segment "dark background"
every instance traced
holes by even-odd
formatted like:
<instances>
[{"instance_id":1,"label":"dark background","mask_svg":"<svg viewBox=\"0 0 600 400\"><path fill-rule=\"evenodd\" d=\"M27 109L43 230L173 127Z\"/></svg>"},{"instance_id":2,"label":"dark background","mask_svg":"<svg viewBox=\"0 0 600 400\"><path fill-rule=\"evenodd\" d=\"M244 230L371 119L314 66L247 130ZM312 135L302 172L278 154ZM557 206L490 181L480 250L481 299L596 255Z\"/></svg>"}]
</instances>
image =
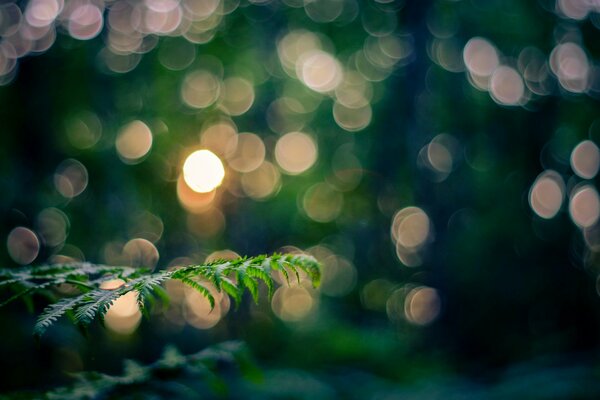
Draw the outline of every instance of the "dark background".
<instances>
[{"instance_id":1,"label":"dark background","mask_svg":"<svg viewBox=\"0 0 600 400\"><path fill-rule=\"evenodd\" d=\"M303 371L328 390L306 394L306 398L349 396L346 385L359 379L373 398L386 398L382 393L469 393L485 388L513 388L504 393L536 393L548 389L535 383L537 377L551 388L559 385L566 397L598 394L599 385L594 382L600 333L600 303L596 289L597 249L587 243L568 211L569 194L582 182L569 165L569 154L581 140L597 140L599 79L597 63L599 18L594 10L579 20L564 13L581 2L462 1L342 2L345 10L357 9L355 19L314 22L301 3L290 1L255 4L244 1L222 19L212 41L193 45L196 55L191 65L175 72L163 66L158 53L166 40L186 40L174 34L169 38L158 35L156 47L141 56L138 66L120 74L103 65L99 53L107 48L108 24L91 40L76 40L57 22L57 41L43 54L24 54L0 91L0 237L5 241L16 226L28 227L42 239L34 265L53 261L58 254L108 264L103 252L108 242L124 244L132 238L132 217L143 210L159 218L165 228L155 245L160 255L158 269L180 256L199 263L216 250L229 249L247 255L272 252L290 246L306 249L319 244L350 263L358 278L341 297L318 293L319 302L310 315L295 322L283 321L272 312L266 298L256 307L249 300L210 329L201 330L186 324L175 329L160 314L143 322L132 335L121 336L95 325L86 338L64 320L51 329L38 346L30 335L36 317L20 302L0 310L2 329L0 347L1 390L41 389L68 382L65 371L94 370L117 374L125 357L151 363L168 343L174 343L186 354L228 338L246 340L259 365L267 371ZM214 105L200 110L185 105L179 96L183 78L192 70L204 68L218 59L225 78L241 71L254 78L255 100L247 113L231 117L240 132L254 132L266 142L268 160L276 165L273 147L281 132L274 132L267 122L268 106L284 92L320 100L301 130L310 133L318 146L317 163L301 175L282 175L278 194L257 202L239 190L240 175L225 165L226 177L214 206L224 214L225 227L214 235L197 235L187 222L190 214L178 201L176 185L185 152L198 146L203 123L227 114ZM355 69L354 58L370 35L365 28L372 12L396 22L391 32L411 44L409 52L372 85L372 121L359 132L346 132L331 115L335 95L315 93L282 70L276 44L289 31L302 28L327 38L344 70ZM488 91L475 87L463 62L463 47L473 37L483 37L501 53L500 63L519 71L519 56L526 47L538 48L547 71L543 94L531 92L534 83L524 80L526 99L514 105L500 105ZM344 202L339 215L329 222L314 221L303 208L302 197L315 182L332 182L334 154L343 145L359 160L357 187L338 191ZM409 268L397 258L390 230L395 212L411 205L421 208L431 220L428 241L418 249L422 265ZM423 326L389 313L391 296L417 286L433 287L440 298L438 317ZM576 43L585 53L590 66L586 88L577 94L567 89L548 65L553 48L564 42ZM557 215L549 219L540 218L530 206L529 192L537 177L547 169L557 171L566 183L565 198ZM155 135L152 148L142 161L132 166L121 161L113 145L121 127L135 118L146 122ZM441 132L453 136L456 144L451 171L445 177L419 163L419 151ZM72 199L59 195L53 181L58 165L65 159L77 159L88 171L88 187ZM77 148L68 138L65 126L81 112L92 112L102 124L102 136L91 148ZM68 236L57 245L46 245L35 221L39 213L50 206L63 212L68 220ZM431 53L441 42L449 48L447 64ZM3 243L0 259L5 267L18 266ZM377 279L378 300L368 301L366 288ZM34 298L37 309L45 304L44 298ZM596 187L596 177L586 183ZM27 2L16 3L24 11Z\"/></svg>"}]
</instances>

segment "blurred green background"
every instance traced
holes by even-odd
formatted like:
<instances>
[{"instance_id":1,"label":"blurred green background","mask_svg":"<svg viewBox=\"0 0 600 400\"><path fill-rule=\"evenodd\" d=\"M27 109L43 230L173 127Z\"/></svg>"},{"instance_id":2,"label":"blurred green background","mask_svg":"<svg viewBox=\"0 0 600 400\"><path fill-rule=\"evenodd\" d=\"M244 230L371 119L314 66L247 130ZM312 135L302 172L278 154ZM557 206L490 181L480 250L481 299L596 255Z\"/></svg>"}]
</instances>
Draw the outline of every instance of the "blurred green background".
<instances>
[{"instance_id":1,"label":"blurred green background","mask_svg":"<svg viewBox=\"0 0 600 400\"><path fill-rule=\"evenodd\" d=\"M30 334L35 318L22 303L1 309L0 390L46 389L70 381L66 373L87 370L118 373L125 357L148 363L157 359L169 342L187 354L227 339L245 340L266 378L261 386L236 390L253 398L515 398L598 398L600 303L596 286L600 249L600 203L596 187L600 156L600 81L599 54L600 2L580 0L439 0L435 1L357 0L7 0L0 3L0 216L1 260L3 267L79 260L163 268L238 255L306 251L324 263L324 283L317 291L304 285L279 288L272 301L246 302L236 311L225 298L211 314L201 299L175 285L167 286L174 303L146 320L125 303L108 314L105 329L97 326L85 338L66 321L52 328L37 347Z\"/></svg>"}]
</instances>

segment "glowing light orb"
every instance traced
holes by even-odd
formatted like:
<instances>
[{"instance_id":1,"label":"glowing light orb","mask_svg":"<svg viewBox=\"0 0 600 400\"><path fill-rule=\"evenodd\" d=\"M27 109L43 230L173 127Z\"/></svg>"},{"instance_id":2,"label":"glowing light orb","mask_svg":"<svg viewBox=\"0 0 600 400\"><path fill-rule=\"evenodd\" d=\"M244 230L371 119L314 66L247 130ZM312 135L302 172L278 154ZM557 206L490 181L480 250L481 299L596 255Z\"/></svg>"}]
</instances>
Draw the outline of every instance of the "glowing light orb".
<instances>
[{"instance_id":1,"label":"glowing light orb","mask_svg":"<svg viewBox=\"0 0 600 400\"><path fill-rule=\"evenodd\" d=\"M28 264L38 257L40 247L40 243L38 238L32 230L24 227L15 227L9 234L7 240L7 245L8 253L14 261L22 265Z\"/></svg>"},{"instance_id":2,"label":"glowing light orb","mask_svg":"<svg viewBox=\"0 0 600 400\"><path fill-rule=\"evenodd\" d=\"M200 193L206 193L210 192L220 185L225 175L224 167L221 161L215 154L208 150L198 150L188 156L183 166L183 176L186 183L193 191Z\"/></svg>"},{"instance_id":3,"label":"glowing light orb","mask_svg":"<svg viewBox=\"0 0 600 400\"><path fill-rule=\"evenodd\" d=\"M584 179L591 179L595 177L600 167L600 150L596 144L588 139L578 144L572 151L570 161L573 171L579 176Z\"/></svg>"},{"instance_id":4,"label":"glowing light orb","mask_svg":"<svg viewBox=\"0 0 600 400\"><path fill-rule=\"evenodd\" d=\"M562 206L565 193L565 185L561 176L556 172L552 170L547 170L538 176L531 188L529 194L529 203L534 212L539 216L545 219L550 219L557 215Z\"/></svg>"},{"instance_id":5,"label":"glowing light orb","mask_svg":"<svg viewBox=\"0 0 600 400\"><path fill-rule=\"evenodd\" d=\"M317 161L317 148L313 139L308 135L301 132L291 132L281 137L277 142L275 148L275 156L278 163L287 174L294 175L302 173L309 169Z\"/></svg>"},{"instance_id":6,"label":"glowing light orb","mask_svg":"<svg viewBox=\"0 0 600 400\"><path fill-rule=\"evenodd\" d=\"M428 287L418 287L411 290L408 294L404 303L405 315L408 321L416 325L424 326L429 324L435 320L439 316L441 309L441 301L438 293L436 289Z\"/></svg>"},{"instance_id":7,"label":"glowing light orb","mask_svg":"<svg viewBox=\"0 0 600 400\"><path fill-rule=\"evenodd\" d=\"M325 93L333 90L341 83L343 76L343 71L339 62L332 55L320 50L316 50L303 54L298 60L296 66L298 76L304 84L314 91L321 93Z\"/></svg>"},{"instance_id":8,"label":"glowing light orb","mask_svg":"<svg viewBox=\"0 0 600 400\"><path fill-rule=\"evenodd\" d=\"M143 122L139 120L135 120L122 128L117 137L115 144L118 154L122 161L128 164L136 164L142 161L149 152L152 146L153 140L153 136L149 127Z\"/></svg>"}]
</instances>

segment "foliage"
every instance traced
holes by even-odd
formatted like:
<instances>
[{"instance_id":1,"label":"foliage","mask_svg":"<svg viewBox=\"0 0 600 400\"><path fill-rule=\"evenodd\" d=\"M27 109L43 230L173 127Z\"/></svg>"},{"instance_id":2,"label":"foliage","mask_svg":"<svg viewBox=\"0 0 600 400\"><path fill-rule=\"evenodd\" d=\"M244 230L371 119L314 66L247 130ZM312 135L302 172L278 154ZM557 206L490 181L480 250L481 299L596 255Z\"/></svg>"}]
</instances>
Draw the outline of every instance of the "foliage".
<instances>
[{"instance_id":1,"label":"foliage","mask_svg":"<svg viewBox=\"0 0 600 400\"><path fill-rule=\"evenodd\" d=\"M157 361L144 365L136 361L125 359L121 374L107 374L94 371L71 373L72 383L42 392L14 392L4 396L0 395L0 399L45 399L49 400L84 399L138 399L142 398L165 399L177 398L182 399L213 398L244 399L368 399L378 398L429 399L463 398L472 399L541 398L556 398L558 393L564 393L558 398L596 399L600 394L599 374L596 362L590 359L580 359L564 365L542 366L543 360L521 363L508 370L495 381L475 383L449 371L442 372L432 364L418 362L419 368L426 368L427 374L410 382L399 383L362 371L347 370L339 371L302 370L291 368L257 368L253 355L244 343L237 341L229 341L210 346L197 353L184 355L173 345L167 346L162 355ZM356 381L362 382L359 386L353 385Z\"/></svg>"},{"instance_id":2,"label":"foliage","mask_svg":"<svg viewBox=\"0 0 600 400\"><path fill-rule=\"evenodd\" d=\"M77 325L84 327L92 322L98 316L102 318L114 301L129 292L137 291L139 308L147 314L147 307L157 297L167 302L168 296L160 284L169 279L178 280L199 292L210 304L214 308L215 300L205 282L211 283L218 292L223 292L233 298L238 305L246 288L257 303L259 282L263 282L267 287L269 298L273 293L274 287L273 272L280 272L289 285L291 272L300 283L300 274L305 273L315 287L320 283L320 266L312 256L287 254L289 255L274 254L270 256L245 257L234 260L221 260L199 265L191 265L153 273L147 269L139 269L123 266L111 266L82 263L61 264L0 270L0 286L17 292L0 304L2 306L24 296L39 292L50 294L47 289L66 284L76 287L80 293L73 296L64 298L46 307L39 316L33 332L38 338L60 317L68 314ZM105 285L117 282L117 287Z\"/></svg>"},{"instance_id":3,"label":"foliage","mask_svg":"<svg viewBox=\"0 0 600 400\"><path fill-rule=\"evenodd\" d=\"M259 376L246 348L241 342L231 341L211 346L197 353L186 355L181 354L173 345L165 349L161 358L155 362L148 365L142 365L132 360L124 360L123 374L116 376L95 372L86 372L71 374L75 380L72 384L54 389L44 393L24 393L14 394L17 398L28 399L47 399L51 400L72 399L119 398L141 398L147 396L154 398L196 398L203 396L228 395L224 377L240 374L247 379L253 379Z\"/></svg>"}]
</instances>

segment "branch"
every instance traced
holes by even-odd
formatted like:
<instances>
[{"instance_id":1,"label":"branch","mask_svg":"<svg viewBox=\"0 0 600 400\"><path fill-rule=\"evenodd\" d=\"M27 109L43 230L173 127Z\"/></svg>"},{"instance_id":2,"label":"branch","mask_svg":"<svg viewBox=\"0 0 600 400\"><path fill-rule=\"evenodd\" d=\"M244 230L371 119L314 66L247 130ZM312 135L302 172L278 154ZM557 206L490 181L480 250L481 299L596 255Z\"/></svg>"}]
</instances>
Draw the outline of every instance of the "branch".
<instances>
[{"instance_id":1,"label":"branch","mask_svg":"<svg viewBox=\"0 0 600 400\"><path fill-rule=\"evenodd\" d=\"M269 299L274 291L275 282L272 276L274 272L280 272L289 285L290 272L300 281L300 274L304 273L311 283L316 287L320 284L321 266L313 257L306 255L274 254L270 256L243 257L236 260L220 260L205 264L184 266L173 270L164 270L153 273L146 269L137 269L126 266L111 266L82 263L61 264L0 270L0 290L10 290L16 293L0 304L0 307L21 297L30 295L66 283L72 284L81 290L80 294L62 299L46 307L39 316L33 332L38 338L55 322L65 314L72 314L75 323L84 327L98 317L102 318L115 300L131 291L137 291L139 307L145 311L146 300L150 300L155 296L165 299L165 292L161 285L165 281L170 279L177 280L194 289L210 302L211 308L216 304L212 293L201 283L208 281L219 291L231 296L238 305L247 289L254 300L258 302L258 289L260 281L267 287ZM121 280L123 285L109 289L102 288L103 283L112 280Z\"/></svg>"}]
</instances>

